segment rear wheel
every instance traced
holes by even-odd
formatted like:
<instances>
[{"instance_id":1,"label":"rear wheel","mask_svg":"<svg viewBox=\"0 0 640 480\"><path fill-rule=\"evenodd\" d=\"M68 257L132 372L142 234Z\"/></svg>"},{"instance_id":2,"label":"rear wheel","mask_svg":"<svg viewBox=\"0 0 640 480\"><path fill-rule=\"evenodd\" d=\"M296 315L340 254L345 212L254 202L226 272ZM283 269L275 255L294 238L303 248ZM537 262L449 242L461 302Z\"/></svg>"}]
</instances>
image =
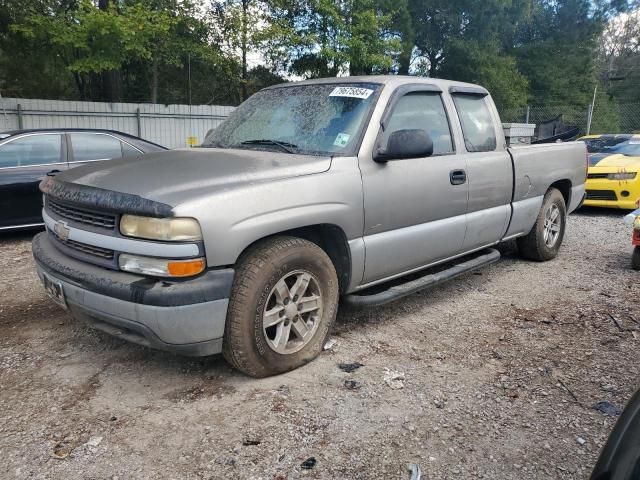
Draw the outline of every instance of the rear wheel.
<instances>
[{"instance_id":1,"label":"rear wheel","mask_svg":"<svg viewBox=\"0 0 640 480\"><path fill-rule=\"evenodd\" d=\"M313 360L321 351L335 320L338 302L338 281L334 266L325 252L314 243L299 238L287 237L277 237L265 241L250 249L239 261L229 304L223 346L223 353L228 362L246 374L255 377L264 377L292 370Z\"/></svg>"},{"instance_id":2,"label":"rear wheel","mask_svg":"<svg viewBox=\"0 0 640 480\"><path fill-rule=\"evenodd\" d=\"M538 215L536 222L530 232L525 237L520 237L517 241L520 253L523 257L537 261L546 261L555 258L559 250L563 240L566 223L566 207L564 198L560 192L556 188L552 188L545 194L542 206Z\"/></svg>"},{"instance_id":3,"label":"rear wheel","mask_svg":"<svg viewBox=\"0 0 640 480\"><path fill-rule=\"evenodd\" d=\"M634 249L632 256L632 268L635 270L640 270L640 246L636 246Z\"/></svg>"}]
</instances>

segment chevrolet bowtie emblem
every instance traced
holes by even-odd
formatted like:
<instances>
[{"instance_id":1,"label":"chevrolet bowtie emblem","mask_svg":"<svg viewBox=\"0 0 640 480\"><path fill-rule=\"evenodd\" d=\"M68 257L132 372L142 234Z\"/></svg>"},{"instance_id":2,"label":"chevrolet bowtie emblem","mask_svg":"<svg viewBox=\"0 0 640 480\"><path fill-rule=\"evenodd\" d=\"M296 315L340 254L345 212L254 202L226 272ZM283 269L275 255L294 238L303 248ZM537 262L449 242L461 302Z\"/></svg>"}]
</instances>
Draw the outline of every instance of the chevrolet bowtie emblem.
<instances>
[{"instance_id":1,"label":"chevrolet bowtie emblem","mask_svg":"<svg viewBox=\"0 0 640 480\"><path fill-rule=\"evenodd\" d=\"M61 240L66 241L69 237L70 230L66 222L62 221L57 221L54 226L54 231L55 233Z\"/></svg>"}]
</instances>

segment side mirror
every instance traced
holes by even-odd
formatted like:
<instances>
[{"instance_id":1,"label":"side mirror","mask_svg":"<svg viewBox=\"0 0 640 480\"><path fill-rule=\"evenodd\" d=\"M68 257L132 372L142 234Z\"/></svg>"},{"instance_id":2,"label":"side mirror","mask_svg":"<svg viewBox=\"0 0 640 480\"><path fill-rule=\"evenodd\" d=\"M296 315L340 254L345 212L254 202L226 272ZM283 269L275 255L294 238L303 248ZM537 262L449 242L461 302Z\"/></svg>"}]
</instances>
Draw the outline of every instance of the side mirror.
<instances>
[{"instance_id":1,"label":"side mirror","mask_svg":"<svg viewBox=\"0 0 640 480\"><path fill-rule=\"evenodd\" d=\"M429 134L425 130L419 129L404 129L393 132L389 137L386 147L378 148L374 155L374 160L378 162L384 162L402 159L426 157L433 154L433 142Z\"/></svg>"}]
</instances>

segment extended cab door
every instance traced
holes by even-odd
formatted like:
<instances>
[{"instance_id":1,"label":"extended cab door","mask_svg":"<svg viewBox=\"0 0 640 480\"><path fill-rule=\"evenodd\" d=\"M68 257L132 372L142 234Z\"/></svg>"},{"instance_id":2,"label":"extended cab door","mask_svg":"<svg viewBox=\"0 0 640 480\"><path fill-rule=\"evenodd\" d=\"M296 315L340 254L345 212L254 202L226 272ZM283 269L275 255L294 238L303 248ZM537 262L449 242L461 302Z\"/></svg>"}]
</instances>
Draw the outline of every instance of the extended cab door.
<instances>
[{"instance_id":1,"label":"extended cab door","mask_svg":"<svg viewBox=\"0 0 640 480\"><path fill-rule=\"evenodd\" d=\"M511 159L506 149L500 121L488 92L480 87L451 87L450 92L460 124L462 132L462 141L459 147L459 156L466 161L469 196L467 215L467 227L463 247L465 252L496 243L504 236L510 219L513 178Z\"/></svg>"},{"instance_id":2,"label":"extended cab door","mask_svg":"<svg viewBox=\"0 0 640 480\"><path fill-rule=\"evenodd\" d=\"M434 154L428 157L389 161L385 163L377 163L370 157L360 159L364 193L364 210L365 222L364 239L366 254L363 284L394 276L458 254L462 248L466 225L468 185L465 179L466 158L456 154L450 120L443 99L443 92L437 87L417 83L416 86L401 86L391 96L382 119L376 142L377 146L384 145L392 132L405 129L423 129L429 133L434 143Z\"/></svg>"}]
</instances>

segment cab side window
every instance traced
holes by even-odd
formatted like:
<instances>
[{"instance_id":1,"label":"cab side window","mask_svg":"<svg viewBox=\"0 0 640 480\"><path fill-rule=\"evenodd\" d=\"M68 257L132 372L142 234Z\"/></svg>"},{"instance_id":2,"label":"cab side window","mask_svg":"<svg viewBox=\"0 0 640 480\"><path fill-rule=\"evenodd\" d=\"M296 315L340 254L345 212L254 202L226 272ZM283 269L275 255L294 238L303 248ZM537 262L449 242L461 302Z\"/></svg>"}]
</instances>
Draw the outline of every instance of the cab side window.
<instances>
[{"instance_id":1,"label":"cab side window","mask_svg":"<svg viewBox=\"0 0 640 480\"><path fill-rule=\"evenodd\" d=\"M382 145L386 145L390 135L396 131L406 129L421 129L428 132L433 142L434 148L433 155L440 155L454 152L450 127L442 99L440 94L435 92L413 92L405 95L398 100L393 109L382 138Z\"/></svg>"},{"instance_id":2,"label":"cab side window","mask_svg":"<svg viewBox=\"0 0 640 480\"><path fill-rule=\"evenodd\" d=\"M485 96L472 94L452 94L452 95L461 124L466 150L469 152L482 152L495 151L497 144L494 123L490 112L485 100Z\"/></svg>"},{"instance_id":3,"label":"cab side window","mask_svg":"<svg viewBox=\"0 0 640 480\"><path fill-rule=\"evenodd\" d=\"M30 135L13 140L0 146L0 168L42 165L60 163L62 163L61 156L62 149L61 144L62 137L58 134L42 134L40 135Z\"/></svg>"}]
</instances>

